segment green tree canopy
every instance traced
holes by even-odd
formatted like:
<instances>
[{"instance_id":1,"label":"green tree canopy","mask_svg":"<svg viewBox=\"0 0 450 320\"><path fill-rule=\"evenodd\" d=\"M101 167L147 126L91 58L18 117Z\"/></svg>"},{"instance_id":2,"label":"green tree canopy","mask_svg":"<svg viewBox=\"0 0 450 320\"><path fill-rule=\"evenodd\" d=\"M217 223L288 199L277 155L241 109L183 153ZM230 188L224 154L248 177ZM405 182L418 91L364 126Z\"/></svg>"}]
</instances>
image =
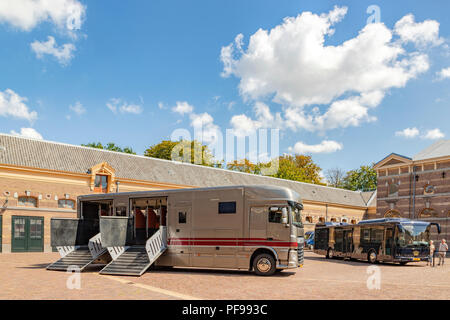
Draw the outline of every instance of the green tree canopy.
<instances>
[{"instance_id":1,"label":"green tree canopy","mask_svg":"<svg viewBox=\"0 0 450 320\"><path fill-rule=\"evenodd\" d=\"M303 182L318 184L324 185L323 184L320 174L321 168L312 160L311 156L299 155L283 155L278 158L278 169L276 173L270 176L279 178Z\"/></svg>"},{"instance_id":2,"label":"green tree canopy","mask_svg":"<svg viewBox=\"0 0 450 320\"><path fill-rule=\"evenodd\" d=\"M368 191L373 190L377 188L377 176L376 172L373 167L373 165L367 166L363 165L357 169L348 171L344 179L344 188L355 191Z\"/></svg>"},{"instance_id":3,"label":"green tree canopy","mask_svg":"<svg viewBox=\"0 0 450 320\"><path fill-rule=\"evenodd\" d=\"M186 140L174 141L168 140L164 140L161 142L151 146L144 153L145 156L169 160L173 160L198 164L208 166L219 166L219 162L213 162L213 156L208 147L195 140L190 141Z\"/></svg>"},{"instance_id":4,"label":"green tree canopy","mask_svg":"<svg viewBox=\"0 0 450 320\"><path fill-rule=\"evenodd\" d=\"M82 144L81 143L82 146L100 149L112 151L121 152L131 154L136 154L132 149L131 147L126 147L122 148L118 146L114 143L112 142L107 143L106 146L102 146L104 145L100 142L90 142L92 143Z\"/></svg>"},{"instance_id":5,"label":"green tree canopy","mask_svg":"<svg viewBox=\"0 0 450 320\"><path fill-rule=\"evenodd\" d=\"M235 160L227 164L226 169L241 172L256 174L260 174L261 172L260 164L255 164L251 162L247 159L244 159L240 160Z\"/></svg>"}]
</instances>

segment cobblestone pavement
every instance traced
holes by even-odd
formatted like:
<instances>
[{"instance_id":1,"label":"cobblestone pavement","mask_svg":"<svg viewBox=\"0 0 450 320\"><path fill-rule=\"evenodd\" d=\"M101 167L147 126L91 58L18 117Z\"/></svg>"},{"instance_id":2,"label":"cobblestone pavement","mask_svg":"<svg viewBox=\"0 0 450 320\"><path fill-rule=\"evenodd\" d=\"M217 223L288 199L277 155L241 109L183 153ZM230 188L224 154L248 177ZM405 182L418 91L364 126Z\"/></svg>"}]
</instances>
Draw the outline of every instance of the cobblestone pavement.
<instances>
[{"instance_id":1,"label":"cobblestone pavement","mask_svg":"<svg viewBox=\"0 0 450 320\"><path fill-rule=\"evenodd\" d=\"M430 268L424 263L416 263L403 266L388 264L377 264L381 277L381 288L369 290L367 284L369 263L361 262L354 262L339 260L328 260L311 252L305 252L305 267L294 270L286 270L271 277L259 277L247 272L188 269L166 269L152 270L141 277L111 276L98 275L99 267L93 266L81 274L81 289L67 289L66 282L70 275L64 272L50 271L45 270L46 266L57 259L58 255L54 253L28 253L0 254L0 299L390 299L450 299L450 259L444 267Z\"/></svg>"}]
</instances>

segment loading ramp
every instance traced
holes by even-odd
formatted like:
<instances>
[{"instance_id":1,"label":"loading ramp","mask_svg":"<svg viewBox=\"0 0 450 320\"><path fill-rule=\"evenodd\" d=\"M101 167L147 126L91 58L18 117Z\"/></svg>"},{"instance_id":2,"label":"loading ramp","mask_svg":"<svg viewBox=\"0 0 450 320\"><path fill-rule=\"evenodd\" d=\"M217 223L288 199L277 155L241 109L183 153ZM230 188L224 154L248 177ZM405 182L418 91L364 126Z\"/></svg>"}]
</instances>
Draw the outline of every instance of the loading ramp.
<instances>
[{"instance_id":1,"label":"loading ramp","mask_svg":"<svg viewBox=\"0 0 450 320\"><path fill-rule=\"evenodd\" d=\"M152 264L163 254L167 247L166 234L166 227L161 227L153 236L148 239L145 246L132 246L124 248L124 251L116 257L113 256L113 261L100 271L100 274L119 275L140 276L145 273Z\"/></svg>"},{"instance_id":2,"label":"loading ramp","mask_svg":"<svg viewBox=\"0 0 450 320\"><path fill-rule=\"evenodd\" d=\"M91 264L98 259L102 258L107 255L109 256L108 251L102 247L101 243L100 232L97 235L90 239L87 246L71 246L57 247L58 250L61 256L61 258L55 262L49 265L46 269L49 270L66 271L70 268L76 267L79 271L83 271L87 266Z\"/></svg>"}]
</instances>

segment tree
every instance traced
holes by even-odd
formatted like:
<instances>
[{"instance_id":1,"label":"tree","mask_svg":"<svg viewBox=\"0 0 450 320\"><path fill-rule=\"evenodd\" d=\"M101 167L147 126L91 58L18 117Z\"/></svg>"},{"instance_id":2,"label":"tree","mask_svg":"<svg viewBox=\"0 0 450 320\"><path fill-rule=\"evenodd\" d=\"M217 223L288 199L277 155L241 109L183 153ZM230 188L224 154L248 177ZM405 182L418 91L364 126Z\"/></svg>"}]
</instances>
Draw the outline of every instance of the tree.
<instances>
[{"instance_id":1,"label":"tree","mask_svg":"<svg viewBox=\"0 0 450 320\"><path fill-rule=\"evenodd\" d=\"M321 168L313 162L311 156L299 155L283 155L278 158L278 169L276 173L270 176L279 178L309 183L319 184L324 185L320 176Z\"/></svg>"},{"instance_id":2,"label":"tree","mask_svg":"<svg viewBox=\"0 0 450 320\"><path fill-rule=\"evenodd\" d=\"M174 160L178 161L198 164L208 166L219 166L219 162L213 162L213 157L211 152L208 147L195 140L190 141L186 140L175 141L165 140L157 144L151 146L145 151L144 155L150 157L169 160Z\"/></svg>"},{"instance_id":3,"label":"tree","mask_svg":"<svg viewBox=\"0 0 450 320\"><path fill-rule=\"evenodd\" d=\"M344 178L346 174L345 171L339 168L338 169L337 167L326 170L325 175L327 181L329 186L339 188L344 188Z\"/></svg>"},{"instance_id":4,"label":"tree","mask_svg":"<svg viewBox=\"0 0 450 320\"><path fill-rule=\"evenodd\" d=\"M247 159L242 159L244 160L234 160L234 161L227 164L226 169L241 172L256 174L260 174L261 173L260 166L259 164L255 164L251 162Z\"/></svg>"},{"instance_id":5,"label":"tree","mask_svg":"<svg viewBox=\"0 0 450 320\"><path fill-rule=\"evenodd\" d=\"M370 166L363 165L357 169L348 171L344 179L344 188L355 191L368 191L373 190L377 188L377 175L374 169L373 164Z\"/></svg>"},{"instance_id":6,"label":"tree","mask_svg":"<svg viewBox=\"0 0 450 320\"><path fill-rule=\"evenodd\" d=\"M100 149L112 151L121 152L131 154L136 154L132 149L131 147L126 147L122 148L118 146L114 143L113 142L109 142L106 146L103 146L101 142L90 142L92 143L85 144L81 144L82 146Z\"/></svg>"}]
</instances>

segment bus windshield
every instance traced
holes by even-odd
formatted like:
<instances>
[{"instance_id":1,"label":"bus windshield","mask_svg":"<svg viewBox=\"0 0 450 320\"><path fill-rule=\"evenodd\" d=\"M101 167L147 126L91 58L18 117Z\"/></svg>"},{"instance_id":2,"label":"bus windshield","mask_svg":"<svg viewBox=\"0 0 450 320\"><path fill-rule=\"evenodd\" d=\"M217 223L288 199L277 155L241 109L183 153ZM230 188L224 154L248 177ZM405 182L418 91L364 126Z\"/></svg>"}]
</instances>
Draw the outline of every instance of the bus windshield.
<instances>
[{"instance_id":1,"label":"bus windshield","mask_svg":"<svg viewBox=\"0 0 450 320\"><path fill-rule=\"evenodd\" d=\"M302 221L301 218L301 211L302 205L298 203L290 202L290 206L292 215L292 224L295 226L299 227L303 227Z\"/></svg>"},{"instance_id":2,"label":"bus windshield","mask_svg":"<svg viewBox=\"0 0 450 320\"><path fill-rule=\"evenodd\" d=\"M399 224L398 243L399 246L407 246L405 247L414 246L428 246L429 244L430 234L429 225L405 224Z\"/></svg>"}]
</instances>

